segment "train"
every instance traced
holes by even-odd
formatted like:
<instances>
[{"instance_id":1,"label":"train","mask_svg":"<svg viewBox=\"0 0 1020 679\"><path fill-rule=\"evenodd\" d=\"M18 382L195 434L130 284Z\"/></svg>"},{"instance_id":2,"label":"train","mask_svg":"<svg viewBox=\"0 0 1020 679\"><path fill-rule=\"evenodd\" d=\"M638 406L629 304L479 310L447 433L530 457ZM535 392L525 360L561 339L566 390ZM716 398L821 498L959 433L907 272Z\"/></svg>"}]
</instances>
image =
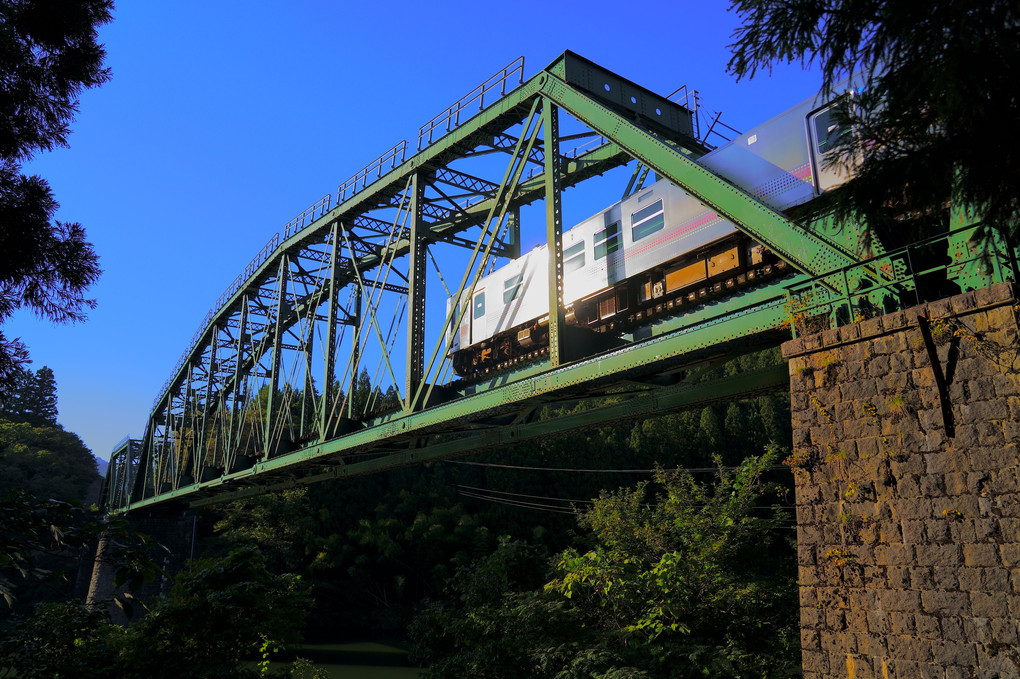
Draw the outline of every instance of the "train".
<instances>
[{"instance_id":1,"label":"train","mask_svg":"<svg viewBox=\"0 0 1020 679\"><path fill-rule=\"evenodd\" d=\"M786 263L677 186L663 178L562 232L563 300L566 324L610 334L646 322L656 315L783 273ZM784 211L809 201L846 180L844 173L824 162L839 136L848 132L834 113L834 100L819 106L817 98L811 98L700 157L697 162L776 210ZM463 379L486 374L542 354L548 347L548 247L541 245L480 279L471 295L451 296L446 303L452 326L445 330L454 373ZM455 304L463 306L463 314L451 313Z\"/></svg>"}]
</instances>

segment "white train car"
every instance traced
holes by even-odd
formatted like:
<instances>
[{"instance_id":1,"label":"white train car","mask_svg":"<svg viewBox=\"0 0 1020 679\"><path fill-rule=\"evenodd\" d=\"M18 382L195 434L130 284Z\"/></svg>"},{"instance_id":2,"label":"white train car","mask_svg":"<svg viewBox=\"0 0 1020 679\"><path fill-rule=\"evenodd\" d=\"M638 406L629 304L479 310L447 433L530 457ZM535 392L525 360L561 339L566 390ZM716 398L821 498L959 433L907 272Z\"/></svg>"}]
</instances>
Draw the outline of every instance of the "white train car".
<instances>
[{"instance_id":1,"label":"white train car","mask_svg":"<svg viewBox=\"0 0 1020 679\"><path fill-rule=\"evenodd\" d=\"M729 222L670 182L662 179L565 231L562 238L564 277L563 299L568 323L601 331L622 325L637 312L723 278L739 275L752 279L784 266ZM826 167L823 159L842 130L835 124L831 105L817 107L811 98L700 158L697 162L779 211L808 201L844 179L837 170ZM541 348L548 319L548 249L544 244L479 280L457 328L449 328L450 352L456 374L464 376L485 372Z\"/></svg>"}]
</instances>

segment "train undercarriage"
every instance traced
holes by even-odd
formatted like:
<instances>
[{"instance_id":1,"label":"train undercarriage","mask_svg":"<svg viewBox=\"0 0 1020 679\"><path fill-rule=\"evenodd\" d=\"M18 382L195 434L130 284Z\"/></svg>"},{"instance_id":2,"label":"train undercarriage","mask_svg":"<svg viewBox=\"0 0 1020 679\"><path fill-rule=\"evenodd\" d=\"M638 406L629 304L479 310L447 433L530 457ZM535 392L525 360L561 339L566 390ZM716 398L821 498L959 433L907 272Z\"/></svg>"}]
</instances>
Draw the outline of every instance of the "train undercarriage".
<instances>
[{"instance_id":1,"label":"train undercarriage","mask_svg":"<svg viewBox=\"0 0 1020 679\"><path fill-rule=\"evenodd\" d=\"M597 346L599 336L606 339L653 321L657 317L676 314L723 295L752 286L787 271L787 264L764 247L741 235L684 255L567 305L564 319L569 326L588 330ZM536 359L548 352L548 316L543 316L453 353L452 358L454 373L463 378L479 377ZM602 341L607 348L612 344Z\"/></svg>"}]
</instances>

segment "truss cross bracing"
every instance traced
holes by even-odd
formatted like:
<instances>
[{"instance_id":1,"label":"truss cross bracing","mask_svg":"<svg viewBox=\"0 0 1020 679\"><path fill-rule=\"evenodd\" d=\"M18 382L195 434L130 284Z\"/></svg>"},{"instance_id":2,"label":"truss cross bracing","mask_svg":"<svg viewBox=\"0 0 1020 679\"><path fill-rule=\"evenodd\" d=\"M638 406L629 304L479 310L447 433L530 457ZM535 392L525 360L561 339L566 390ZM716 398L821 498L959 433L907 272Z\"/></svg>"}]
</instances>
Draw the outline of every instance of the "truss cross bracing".
<instances>
[{"instance_id":1,"label":"truss cross bracing","mask_svg":"<svg viewBox=\"0 0 1020 679\"><path fill-rule=\"evenodd\" d=\"M122 445L111 462L103 497L109 508L122 511L167 502L199 504L331 478L350 476L470 452L589 426L786 387L786 372L773 370L719 383L692 384L684 379L688 370L788 338L792 305L814 315L857 309L877 290L914 291L908 251L862 259L848 242L831 236L822 224L801 225L696 162L711 147L698 134L696 95L684 89L680 105L568 52L527 81L519 59L421 128L413 156L402 141L299 215L274 236L217 301L153 405L143 439ZM595 335L570 325L564 303L563 192L637 161L624 195L638 191L651 173L669 180L779 257L770 277L727 290L722 282L641 311L636 322ZM548 300L545 345L494 368L462 379L450 374L450 346L479 284L497 263L522 256L522 212L540 205L543 240L548 245ZM976 275L970 258L955 262L960 271ZM566 410L585 401L589 409ZM717 128L717 115L703 128ZM973 226L962 216L955 226Z\"/></svg>"}]
</instances>

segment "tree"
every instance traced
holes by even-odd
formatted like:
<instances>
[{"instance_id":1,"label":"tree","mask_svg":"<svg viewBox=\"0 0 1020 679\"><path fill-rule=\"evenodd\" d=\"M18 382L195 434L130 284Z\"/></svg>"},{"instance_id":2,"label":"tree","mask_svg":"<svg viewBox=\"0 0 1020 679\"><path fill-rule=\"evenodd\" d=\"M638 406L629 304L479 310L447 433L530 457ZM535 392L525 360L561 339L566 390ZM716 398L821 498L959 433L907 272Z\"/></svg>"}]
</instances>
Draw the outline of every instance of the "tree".
<instances>
[{"instance_id":1,"label":"tree","mask_svg":"<svg viewBox=\"0 0 1020 679\"><path fill-rule=\"evenodd\" d=\"M57 399L55 379L52 369L44 366L34 373L27 369L16 371L11 387L0 402L0 418L19 423L23 422L35 426L57 426Z\"/></svg>"},{"instance_id":2,"label":"tree","mask_svg":"<svg viewBox=\"0 0 1020 679\"><path fill-rule=\"evenodd\" d=\"M39 177L20 174L20 165L39 151L65 145L82 90L100 85L109 79L109 71L101 66L106 53L97 41L97 27L111 20L112 0L1 0L0 5L0 254L0 323L21 307L32 309L39 317L62 323L80 321L95 303L83 294L99 277L98 259L80 224L52 220L58 206L46 181ZM0 394L4 393L27 358L27 348L17 339L8 339L0 332Z\"/></svg>"},{"instance_id":3,"label":"tree","mask_svg":"<svg viewBox=\"0 0 1020 679\"><path fill-rule=\"evenodd\" d=\"M824 89L830 92L845 75L863 74L867 87L840 105L841 121L852 124L853 134L842 134L836 144L840 164L854 165L854 177L829 195L822 208L832 208L839 220L858 220L887 233L904 222L921 231L946 228L949 204L975 207L986 223L1003 229L1014 236L1020 234L1020 199L1014 180L1020 173L1020 142L1010 132L1020 125L1020 100L1016 95L1016 83L1020 77L1020 6L1013 0L987 0L975 3L946 0L918 3L883 0L734 0L731 7L743 21L735 34L729 70L738 77L750 77L778 62L816 63L821 67Z\"/></svg>"},{"instance_id":4,"label":"tree","mask_svg":"<svg viewBox=\"0 0 1020 679\"><path fill-rule=\"evenodd\" d=\"M0 493L0 594L9 606L20 603L21 588L30 583L68 579L69 568L77 567L83 550L97 541L102 534L108 535L110 547L105 557L113 564L116 584L129 583L133 589L163 573L150 556L156 546L149 537L129 529L125 519L104 520L98 514L83 509L80 505L54 500L41 500L26 492L18 490ZM0 668L6 664L0 660Z\"/></svg>"},{"instance_id":5,"label":"tree","mask_svg":"<svg viewBox=\"0 0 1020 679\"><path fill-rule=\"evenodd\" d=\"M564 550L553 567L553 580L535 591L532 559L521 544L503 541L495 553L471 569L460 569L453 588L460 601L427 606L412 625L416 656L429 664L425 675L435 679L464 676L622 679L641 677L785 677L799 673L799 627L794 550L783 538L783 514L759 507L773 488L760 477L775 464L777 448L766 455L747 459L733 474L721 469L716 483L700 483L685 472L659 473L654 483L602 494L579 520L590 548Z\"/></svg>"},{"instance_id":6,"label":"tree","mask_svg":"<svg viewBox=\"0 0 1020 679\"><path fill-rule=\"evenodd\" d=\"M277 575L270 572L256 547L248 546L231 552L226 557L193 561L189 569L178 574L168 596L156 602L149 614L130 628L122 657L133 676L174 679L185 677L235 677L241 658L256 652L265 640L286 644L299 641L301 625L310 603L298 576L290 574Z\"/></svg>"},{"instance_id":7,"label":"tree","mask_svg":"<svg viewBox=\"0 0 1020 679\"><path fill-rule=\"evenodd\" d=\"M4 471L0 478L0 491L22 489L40 498L84 502L91 486L99 480L95 458L78 436L58 426L35 427L26 423L16 423L0 420L0 465Z\"/></svg>"},{"instance_id":8,"label":"tree","mask_svg":"<svg viewBox=\"0 0 1020 679\"><path fill-rule=\"evenodd\" d=\"M110 623L105 614L89 611L80 601L40 606L31 617L0 641L0 677L11 669L19 679L114 675L128 679L184 679L250 677L256 673L240 666L241 659L271 645L300 640L299 631L309 602L297 576L271 574L255 547L245 547L222 558L193 561L189 570L177 574L168 594L153 601L149 613L126 629Z\"/></svg>"}]
</instances>

